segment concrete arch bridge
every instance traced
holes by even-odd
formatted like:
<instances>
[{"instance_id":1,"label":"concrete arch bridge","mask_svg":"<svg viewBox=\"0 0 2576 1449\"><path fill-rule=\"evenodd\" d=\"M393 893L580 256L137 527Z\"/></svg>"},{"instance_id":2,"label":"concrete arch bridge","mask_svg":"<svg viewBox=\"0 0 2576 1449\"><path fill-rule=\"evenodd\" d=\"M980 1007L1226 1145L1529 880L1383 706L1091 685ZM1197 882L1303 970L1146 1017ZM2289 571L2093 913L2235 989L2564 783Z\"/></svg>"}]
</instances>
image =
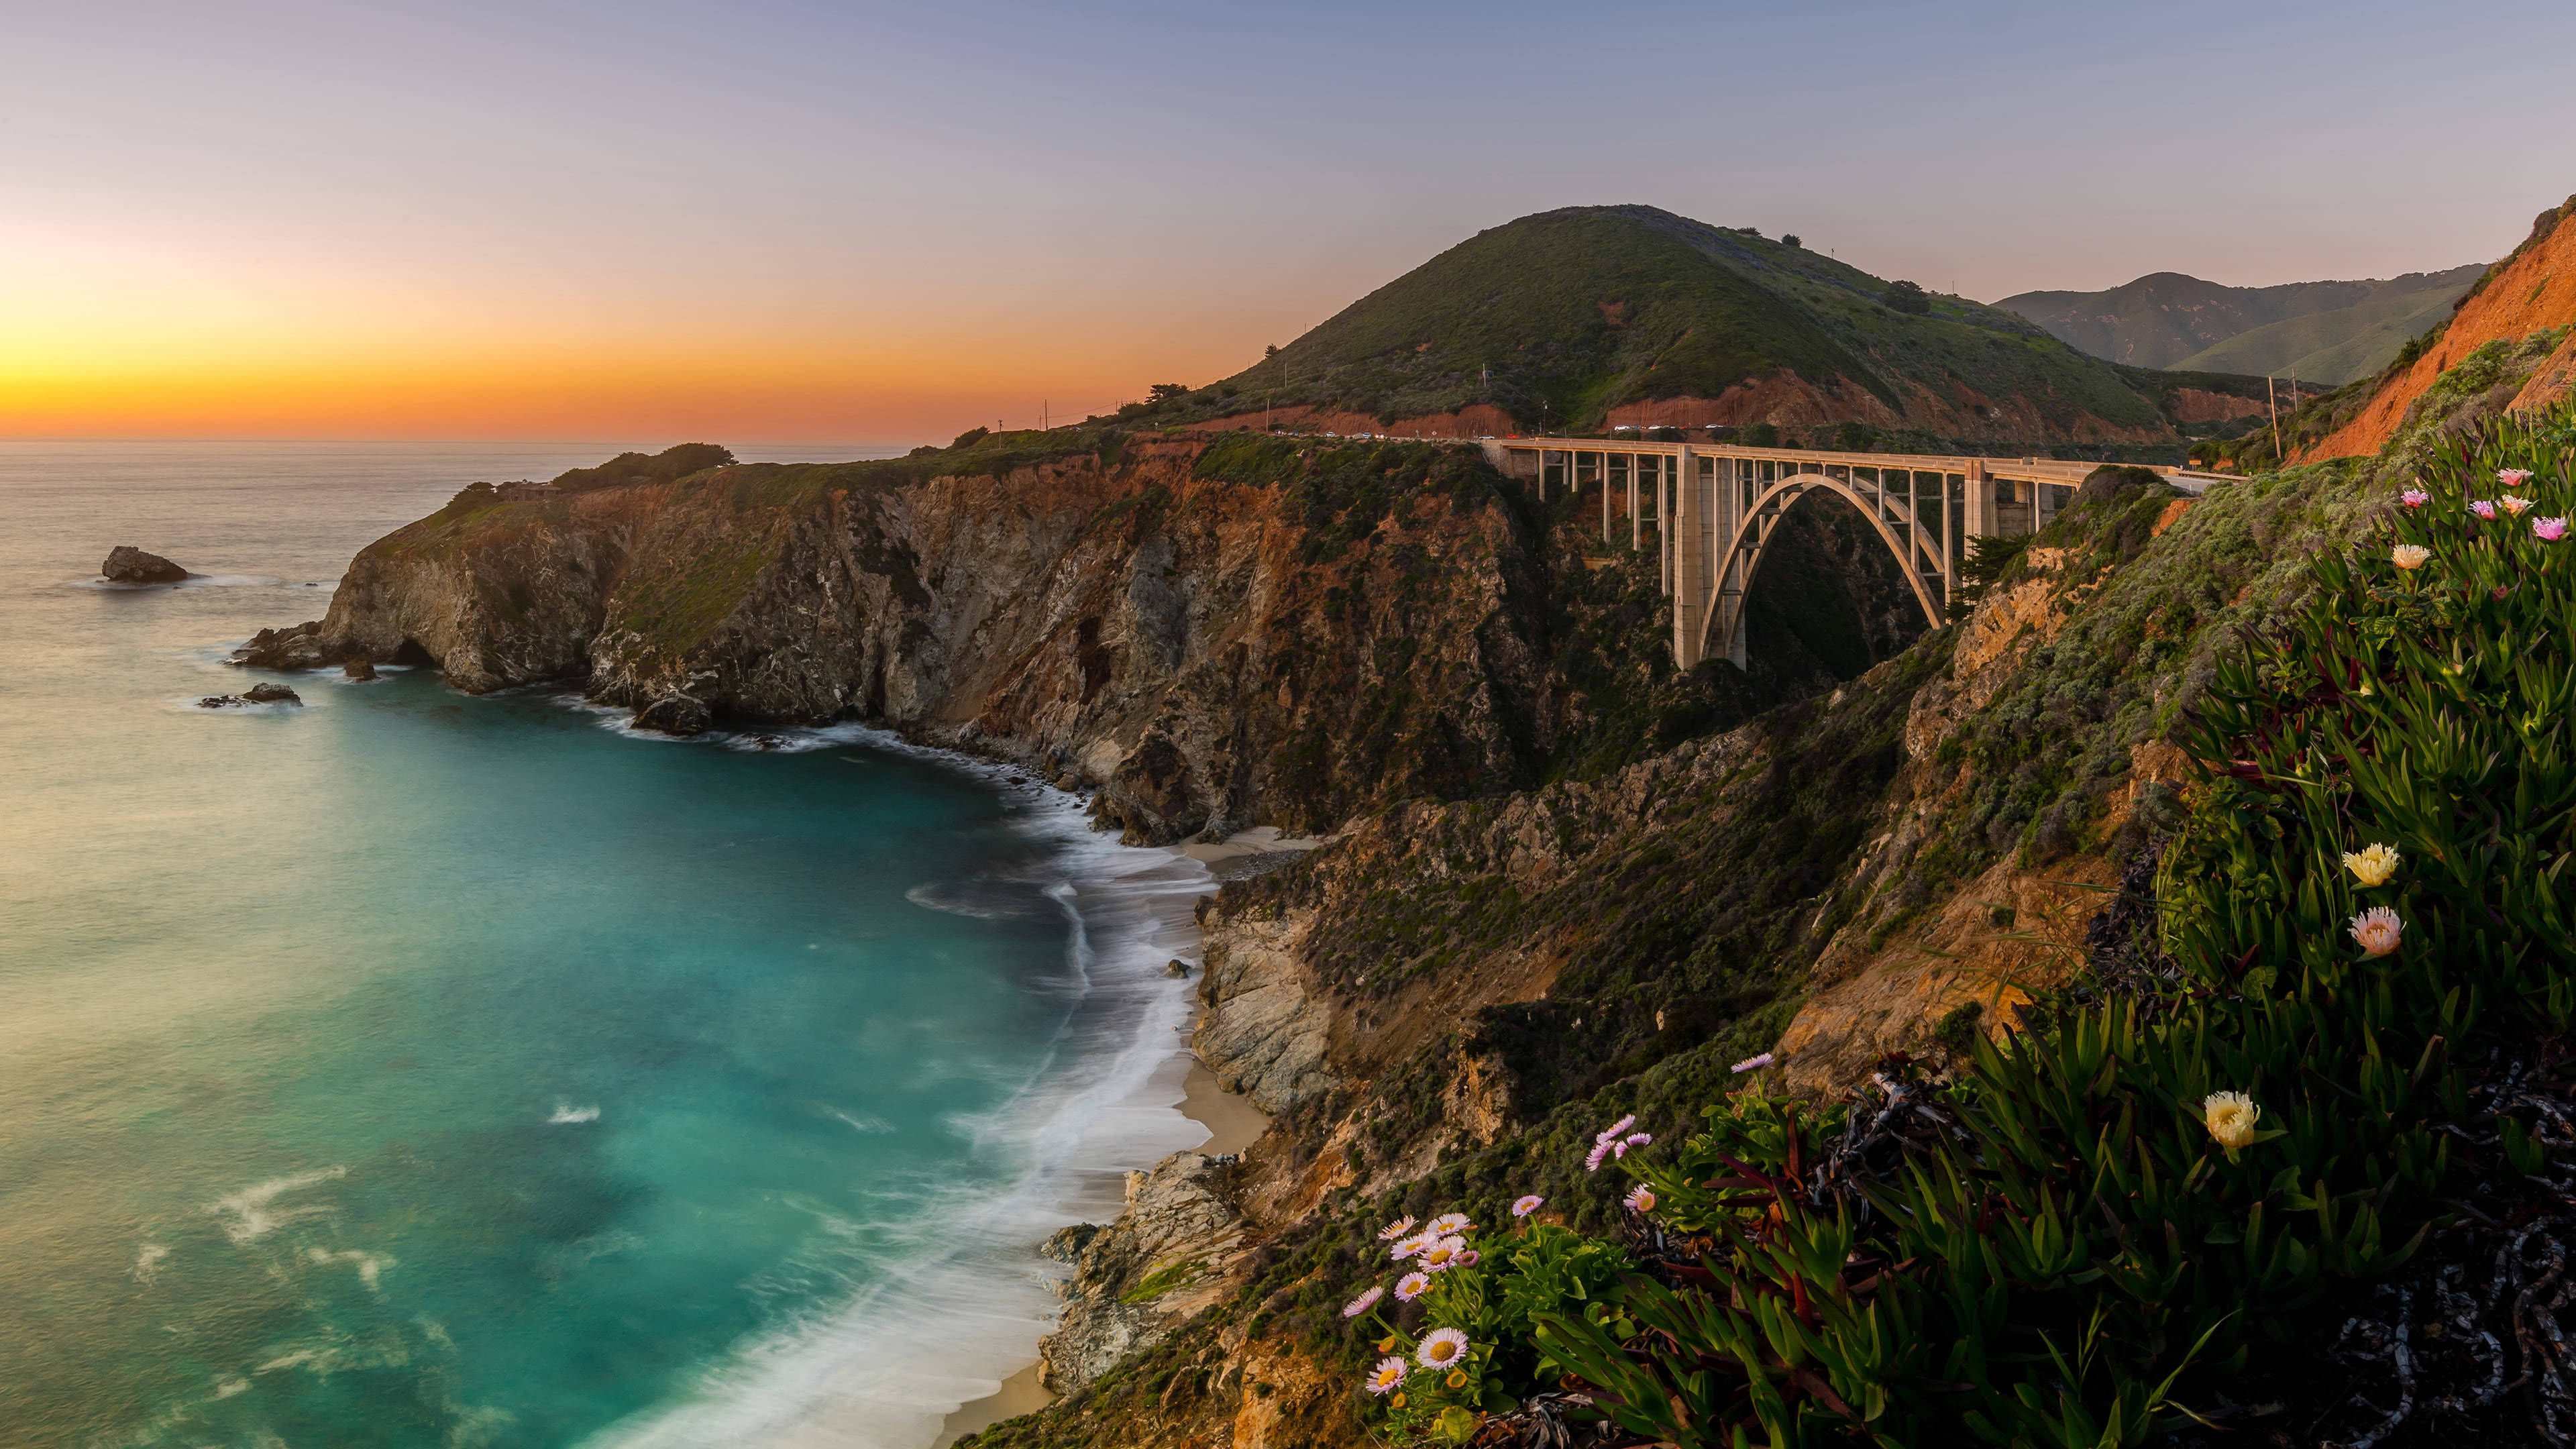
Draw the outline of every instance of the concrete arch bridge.
<instances>
[{"instance_id":1,"label":"concrete arch bridge","mask_svg":"<svg viewBox=\"0 0 2576 1449\"><path fill-rule=\"evenodd\" d=\"M1774 534L1792 505L1811 493L1828 493L1862 514L1898 563L1929 626L1942 627L1960 585L1968 538L2034 533L2051 521L2100 463L2046 459L1827 452L1714 444L1543 437L1483 440L1485 455L1502 473L1534 483L1542 500L1553 490L1600 490L1602 540L1612 540L1615 495L1624 489L1630 544L1642 548L1647 530L1655 533L1664 592L1675 599L1673 657L1686 669L1715 654L1745 665L1744 604ZM2153 470L2186 491L2201 492L2217 477L2160 465Z\"/></svg>"}]
</instances>

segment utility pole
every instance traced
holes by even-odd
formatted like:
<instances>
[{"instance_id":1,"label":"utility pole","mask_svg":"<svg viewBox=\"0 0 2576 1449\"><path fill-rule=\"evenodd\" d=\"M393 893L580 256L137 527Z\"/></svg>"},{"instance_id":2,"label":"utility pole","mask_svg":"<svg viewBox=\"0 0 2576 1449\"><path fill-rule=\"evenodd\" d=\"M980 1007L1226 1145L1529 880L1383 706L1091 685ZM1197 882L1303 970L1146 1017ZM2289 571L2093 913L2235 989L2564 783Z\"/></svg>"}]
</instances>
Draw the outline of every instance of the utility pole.
<instances>
[{"instance_id":1,"label":"utility pole","mask_svg":"<svg viewBox=\"0 0 2576 1449\"><path fill-rule=\"evenodd\" d=\"M2276 469L2281 458L2281 447L2279 427L2277 391L2272 375L2267 374L2267 396L2270 413L2270 423L2273 440L2275 444Z\"/></svg>"}]
</instances>

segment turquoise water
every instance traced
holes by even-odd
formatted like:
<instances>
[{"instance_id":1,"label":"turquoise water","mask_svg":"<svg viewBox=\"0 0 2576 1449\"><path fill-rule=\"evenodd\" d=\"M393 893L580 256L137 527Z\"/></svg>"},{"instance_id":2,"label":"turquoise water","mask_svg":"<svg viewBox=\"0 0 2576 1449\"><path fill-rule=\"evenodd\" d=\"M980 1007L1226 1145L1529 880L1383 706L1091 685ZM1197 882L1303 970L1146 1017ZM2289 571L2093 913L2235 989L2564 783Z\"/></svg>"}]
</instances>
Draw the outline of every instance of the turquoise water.
<instances>
[{"instance_id":1,"label":"turquoise water","mask_svg":"<svg viewBox=\"0 0 2576 1449\"><path fill-rule=\"evenodd\" d=\"M1114 1192L1114 1174L1204 1135L1172 1111L1185 995L1156 969L1182 939L1165 920L1205 879L1174 857L1103 845L1053 792L843 729L790 732L784 749L652 739L547 687L474 700L418 670L365 686L295 675L307 706L213 712L192 701L252 682L216 661L255 627L316 617L350 552L474 478L543 476L613 449L0 445L0 806L9 822L0 891L0 1445L927 1445L945 1411L1027 1360L1050 1300L1028 1243ZM213 577L174 589L101 589L86 578L116 542L140 543Z\"/></svg>"}]
</instances>

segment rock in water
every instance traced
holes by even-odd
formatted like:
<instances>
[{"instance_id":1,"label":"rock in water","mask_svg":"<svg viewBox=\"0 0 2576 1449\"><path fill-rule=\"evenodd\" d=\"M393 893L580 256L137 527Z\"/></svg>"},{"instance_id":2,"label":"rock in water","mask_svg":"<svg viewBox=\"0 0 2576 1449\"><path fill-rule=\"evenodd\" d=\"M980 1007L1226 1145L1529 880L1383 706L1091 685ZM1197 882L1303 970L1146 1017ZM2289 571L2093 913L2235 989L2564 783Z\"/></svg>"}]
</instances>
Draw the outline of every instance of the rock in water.
<instances>
[{"instance_id":1,"label":"rock in water","mask_svg":"<svg viewBox=\"0 0 2576 1449\"><path fill-rule=\"evenodd\" d=\"M374 681L381 677L371 662L364 658L354 658L345 662L343 666L344 677L352 681Z\"/></svg>"},{"instance_id":2,"label":"rock in water","mask_svg":"<svg viewBox=\"0 0 2576 1449\"><path fill-rule=\"evenodd\" d=\"M704 702L686 694L672 694L651 702L638 711L633 722L636 728L681 736L690 736L703 733L712 722L712 711Z\"/></svg>"},{"instance_id":3,"label":"rock in water","mask_svg":"<svg viewBox=\"0 0 2576 1449\"><path fill-rule=\"evenodd\" d=\"M211 709L272 703L286 703L302 706L302 701L294 690L281 684L264 682L253 686L240 695L223 695L202 697L198 702L199 707Z\"/></svg>"},{"instance_id":4,"label":"rock in water","mask_svg":"<svg viewBox=\"0 0 2576 1449\"><path fill-rule=\"evenodd\" d=\"M314 668L330 662L320 634L320 621L308 621L288 629L265 628L235 651L229 663L239 666L283 670Z\"/></svg>"},{"instance_id":5,"label":"rock in water","mask_svg":"<svg viewBox=\"0 0 2576 1449\"><path fill-rule=\"evenodd\" d=\"M165 558L129 545L114 546L101 567L101 575L111 582L134 584L176 583L190 576L187 570Z\"/></svg>"}]
</instances>

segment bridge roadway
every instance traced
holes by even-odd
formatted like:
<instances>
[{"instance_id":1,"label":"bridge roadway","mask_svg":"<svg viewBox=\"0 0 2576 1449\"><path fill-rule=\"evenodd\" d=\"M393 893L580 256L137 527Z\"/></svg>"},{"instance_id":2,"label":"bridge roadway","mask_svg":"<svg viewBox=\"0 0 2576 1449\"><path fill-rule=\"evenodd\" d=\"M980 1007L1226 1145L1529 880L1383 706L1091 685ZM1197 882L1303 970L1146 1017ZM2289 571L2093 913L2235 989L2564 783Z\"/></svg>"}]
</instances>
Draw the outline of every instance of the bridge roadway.
<instances>
[{"instance_id":1,"label":"bridge roadway","mask_svg":"<svg viewBox=\"0 0 2576 1449\"><path fill-rule=\"evenodd\" d=\"M1902 570L1930 627L1942 627L1962 580L1968 539L2019 536L2045 528L2099 464L2049 459L1856 453L1749 447L1722 443L1540 437L1480 440L1487 458L1504 474L1533 481L1542 500L1554 489L1600 488L1602 541L1612 541L1614 496L1624 485L1629 544L1642 549L1647 529L1655 533L1663 592L1673 597L1673 657L1685 669L1714 653L1745 664L1744 602L1769 544L1791 505L1812 491L1832 494L1867 518ZM2222 477L2162 465L2152 469L2186 492L2199 493Z\"/></svg>"}]
</instances>

